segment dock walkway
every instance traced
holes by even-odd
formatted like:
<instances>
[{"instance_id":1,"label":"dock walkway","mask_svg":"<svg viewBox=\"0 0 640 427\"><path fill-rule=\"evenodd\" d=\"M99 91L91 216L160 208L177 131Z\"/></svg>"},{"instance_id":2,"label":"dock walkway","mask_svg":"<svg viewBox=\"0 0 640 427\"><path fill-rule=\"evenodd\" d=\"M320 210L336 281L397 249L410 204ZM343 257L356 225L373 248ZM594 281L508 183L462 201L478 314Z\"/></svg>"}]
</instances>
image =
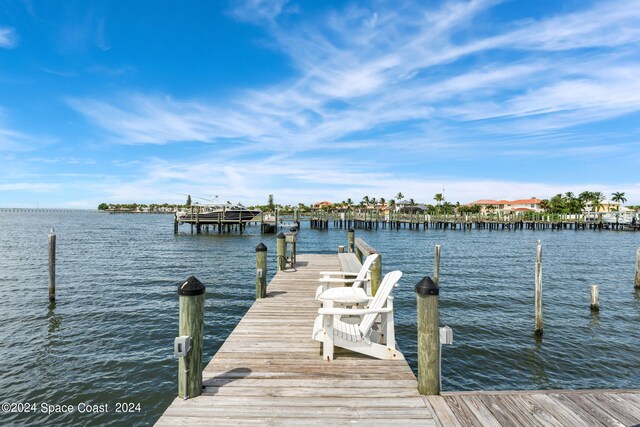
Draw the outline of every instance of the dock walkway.
<instances>
[{"instance_id":1,"label":"dock walkway","mask_svg":"<svg viewBox=\"0 0 640 427\"><path fill-rule=\"evenodd\" d=\"M203 379L204 390L201 396L184 401L177 397L155 425L231 425L235 427L247 425L284 425L305 426L389 424L407 426L436 426L431 414L417 390L417 380L406 361L381 361L337 349L335 360L328 364L320 355L320 344L310 338L319 305L314 299L320 271L335 271L339 268L337 255L300 255L297 260L296 269L278 272L268 286L267 298L257 300L249 310L204 370Z\"/></svg>"},{"instance_id":2,"label":"dock walkway","mask_svg":"<svg viewBox=\"0 0 640 427\"><path fill-rule=\"evenodd\" d=\"M320 344L310 338L313 324L319 306L314 297L320 271L339 269L337 255L300 254L297 259L296 269L278 272L269 284L267 297L255 302L204 370L204 390L201 396L186 400L176 398L155 425L274 426L376 425L425 426L608 425L618 426L640 424L640 391L536 392L501 392L445 393L441 396L420 396L417 390L417 381L406 361L383 361L336 349L336 359L329 364L320 356ZM401 281L400 286L409 286Z\"/></svg>"}]
</instances>

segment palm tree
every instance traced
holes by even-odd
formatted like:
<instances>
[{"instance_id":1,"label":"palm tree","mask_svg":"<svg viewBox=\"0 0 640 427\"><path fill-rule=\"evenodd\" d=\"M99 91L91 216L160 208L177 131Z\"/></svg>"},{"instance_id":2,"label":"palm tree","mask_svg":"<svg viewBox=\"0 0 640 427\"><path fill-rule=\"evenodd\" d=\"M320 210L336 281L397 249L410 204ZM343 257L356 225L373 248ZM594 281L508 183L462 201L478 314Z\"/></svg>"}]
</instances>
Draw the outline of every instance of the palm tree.
<instances>
[{"instance_id":1,"label":"palm tree","mask_svg":"<svg viewBox=\"0 0 640 427\"><path fill-rule=\"evenodd\" d=\"M370 200L373 205L374 209L375 208L377 203L377 199L374 197L372 198L370 199L372 200Z\"/></svg>"},{"instance_id":2,"label":"palm tree","mask_svg":"<svg viewBox=\"0 0 640 427\"><path fill-rule=\"evenodd\" d=\"M349 206L353 205L353 202L351 198L348 198L346 202Z\"/></svg>"},{"instance_id":3,"label":"palm tree","mask_svg":"<svg viewBox=\"0 0 640 427\"><path fill-rule=\"evenodd\" d=\"M364 196L362 200L364 203L365 204L368 206L370 202L370 200L369 196Z\"/></svg>"},{"instance_id":4,"label":"palm tree","mask_svg":"<svg viewBox=\"0 0 640 427\"><path fill-rule=\"evenodd\" d=\"M398 192L396 196L396 199L399 201L403 199L404 197L404 195L400 192Z\"/></svg>"},{"instance_id":5,"label":"palm tree","mask_svg":"<svg viewBox=\"0 0 640 427\"><path fill-rule=\"evenodd\" d=\"M621 204L627 201L627 200L625 197L625 193L623 192L615 192L611 194L613 195L612 196L611 200L615 202L617 202ZM620 210L618 206L616 210Z\"/></svg>"},{"instance_id":6,"label":"palm tree","mask_svg":"<svg viewBox=\"0 0 640 427\"><path fill-rule=\"evenodd\" d=\"M442 193L438 193L436 194L435 195L434 200L439 204L441 204L445 199Z\"/></svg>"}]
</instances>

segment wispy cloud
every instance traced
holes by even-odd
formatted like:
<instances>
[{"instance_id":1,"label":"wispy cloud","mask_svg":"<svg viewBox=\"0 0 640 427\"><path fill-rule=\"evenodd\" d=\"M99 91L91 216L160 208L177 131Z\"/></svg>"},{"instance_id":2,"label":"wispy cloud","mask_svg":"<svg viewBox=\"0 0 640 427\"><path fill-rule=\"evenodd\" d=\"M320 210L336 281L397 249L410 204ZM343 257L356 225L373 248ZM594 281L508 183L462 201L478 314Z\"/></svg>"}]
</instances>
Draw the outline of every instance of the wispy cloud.
<instances>
[{"instance_id":1,"label":"wispy cloud","mask_svg":"<svg viewBox=\"0 0 640 427\"><path fill-rule=\"evenodd\" d=\"M15 29L6 27L0 27L0 48L11 49L16 47L18 43L18 38Z\"/></svg>"},{"instance_id":2,"label":"wispy cloud","mask_svg":"<svg viewBox=\"0 0 640 427\"><path fill-rule=\"evenodd\" d=\"M361 3L321 15L292 20L288 14L295 12L286 1L251 1L242 3L231 11L232 17L263 26L270 38L268 45L288 57L295 75L263 88L239 90L221 102L205 96L189 99L140 92L101 98L70 98L67 103L119 144L165 144L191 142L210 144L216 155L186 162L155 160L145 165L143 177L104 189L116 200L129 194L164 194L185 192L187 188L256 200L284 182L295 183L281 195L294 200L352 197L360 192L387 196L407 187L427 195L440 191L443 181L460 201L483 197L521 197L523 192L541 196L567 191L567 185L510 180L468 180L447 176L406 179L394 169L399 156L475 159L503 154L526 163L529 156L552 158L564 157L596 159L604 155L619 155L637 149L638 138L613 137L601 131L580 128L640 112L640 0L598 2L542 19L511 22L484 21L498 1L450 1L435 7L406 3ZM247 170L260 177L259 182L245 179ZM201 184L223 180L227 188ZM211 172L210 164L224 164ZM621 191L603 186L602 191ZM195 180L193 169L201 171Z\"/></svg>"},{"instance_id":3,"label":"wispy cloud","mask_svg":"<svg viewBox=\"0 0 640 427\"><path fill-rule=\"evenodd\" d=\"M232 10L235 17L247 19L250 8L261 19L282 52L290 57L298 72L298 77L265 89L242 92L224 106L207 99L177 101L170 98L141 94L118 100L72 99L69 104L121 142L161 144L183 141L211 142L229 141L259 145L268 150L314 150L321 144L323 148L338 148L345 142L361 139L364 133L375 131L380 140L396 133L399 126L412 125L415 133L423 130L414 126L416 122L431 125L443 122L474 129L479 121L490 122L482 129L485 133L523 135L533 130L555 130L606 119L640 110L640 49L634 42L640 33L640 1L633 0L631 6L628 1L600 3L589 9L548 18L496 27L492 34L475 35L474 22L495 5L496 1L449 2L436 9L426 9L421 5L384 5L350 7L327 16L292 24L279 17L285 6L285 1L250 1ZM623 51L609 51L613 46L624 47ZM499 125L493 126L491 120L500 120ZM416 137L409 132L404 137Z\"/></svg>"},{"instance_id":4,"label":"wispy cloud","mask_svg":"<svg viewBox=\"0 0 640 427\"><path fill-rule=\"evenodd\" d=\"M231 14L236 18L243 21L258 23L262 23L265 21L271 21L282 13L283 9L289 0L249 0L241 2L237 2L234 8L231 9Z\"/></svg>"}]
</instances>

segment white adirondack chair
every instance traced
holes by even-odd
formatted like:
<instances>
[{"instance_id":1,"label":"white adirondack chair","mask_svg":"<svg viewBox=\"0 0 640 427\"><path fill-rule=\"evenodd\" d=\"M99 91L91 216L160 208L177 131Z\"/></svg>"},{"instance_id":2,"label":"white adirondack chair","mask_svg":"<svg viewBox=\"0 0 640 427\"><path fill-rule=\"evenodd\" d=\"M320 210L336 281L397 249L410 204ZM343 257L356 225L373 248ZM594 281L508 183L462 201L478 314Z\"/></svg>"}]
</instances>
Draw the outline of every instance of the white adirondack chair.
<instances>
[{"instance_id":1,"label":"white adirondack chair","mask_svg":"<svg viewBox=\"0 0 640 427\"><path fill-rule=\"evenodd\" d=\"M403 353L396 349L393 313L393 299L390 295L393 288L397 286L398 282L402 275L401 271L393 271L385 275L377 292L366 308L339 308L333 307L333 300L325 300L314 323L312 338L323 343L323 356L329 361L333 360L334 346L340 347L380 359L404 359ZM340 319L344 316L362 316L357 323L346 322ZM380 314L381 320L380 329L374 328L375 321Z\"/></svg>"},{"instance_id":2,"label":"white adirondack chair","mask_svg":"<svg viewBox=\"0 0 640 427\"><path fill-rule=\"evenodd\" d=\"M338 284L345 285L352 283L353 292L357 292L358 295L367 295L364 287L365 283L370 282L370 271L373 264L379 255L377 254L371 254L366 259L358 273L337 271L319 272L323 276L319 280L321 284L316 291L316 299L318 299L321 293L328 290L331 284Z\"/></svg>"}]
</instances>

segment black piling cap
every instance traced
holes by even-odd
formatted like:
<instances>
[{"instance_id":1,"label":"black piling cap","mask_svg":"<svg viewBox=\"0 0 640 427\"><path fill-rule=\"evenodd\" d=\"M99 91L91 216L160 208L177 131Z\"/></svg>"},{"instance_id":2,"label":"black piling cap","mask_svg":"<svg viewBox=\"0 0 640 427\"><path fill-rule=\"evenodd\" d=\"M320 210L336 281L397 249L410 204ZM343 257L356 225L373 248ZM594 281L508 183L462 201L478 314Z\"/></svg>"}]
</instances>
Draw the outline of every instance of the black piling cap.
<instances>
[{"instance_id":1,"label":"black piling cap","mask_svg":"<svg viewBox=\"0 0 640 427\"><path fill-rule=\"evenodd\" d=\"M353 228L349 228L348 231L350 233L354 233L354 229Z\"/></svg>"},{"instance_id":2,"label":"black piling cap","mask_svg":"<svg viewBox=\"0 0 640 427\"><path fill-rule=\"evenodd\" d=\"M256 248L255 247L256 252L265 252L267 251L267 247L262 243L261 243L259 244L258 244Z\"/></svg>"},{"instance_id":3,"label":"black piling cap","mask_svg":"<svg viewBox=\"0 0 640 427\"><path fill-rule=\"evenodd\" d=\"M282 239L286 238L285 234L281 232L276 236L278 239Z\"/></svg>"},{"instance_id":4,"label":"black piling cap","mask_svg":"<svg viewBox=\"0 0 640 427\"><path fill-rule=\"evenodd\" d=\"M436 296L439 295L439 289L430 277L426 276L420 281L416 284L415 289L416 293L420 295L432 295Z\"/></svg>"},{"instance_id":5,"label":"black piling cap","mask_svg":"<svg viewBox=\"0 0 640 427\"><path fill-rule=\"evenodd\" d=\"M197 296L205 293L206 288L196 277L190 276L183 284L178 287L178 295L183 296Z\"/></svg>"}]
</instances>

